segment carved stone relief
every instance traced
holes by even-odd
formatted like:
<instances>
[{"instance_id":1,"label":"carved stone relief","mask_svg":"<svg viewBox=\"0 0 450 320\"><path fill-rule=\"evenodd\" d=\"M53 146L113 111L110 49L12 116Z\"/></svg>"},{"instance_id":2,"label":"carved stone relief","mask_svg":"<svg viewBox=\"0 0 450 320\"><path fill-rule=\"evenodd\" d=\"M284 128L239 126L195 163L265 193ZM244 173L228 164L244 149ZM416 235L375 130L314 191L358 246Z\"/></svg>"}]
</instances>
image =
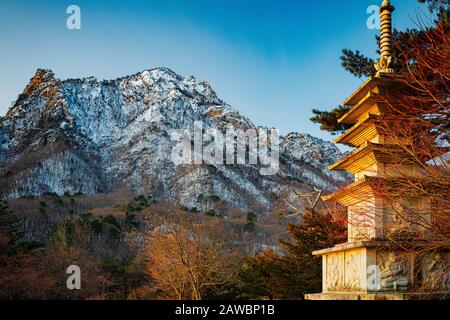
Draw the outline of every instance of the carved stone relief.
<instances>
[{"instance_id":1,"label":"carved stone relief","mask_svg":"<svg viewBox=\"0 0 450 320\"><path fill-rule=\"evenodd\" d=\"M345 279L344 290L347 291L361 291L361 267L362 269L361 257L362 257L360 252L356 252L352 253L345 253L345 268L344 270L345 274L344 281Z\"/></svg>"},{"instance_id":2,"label":"carved stone relief","mask_svg":"<svg viewBox=\"0 0 450 320\"><path fill-rule=\"evenodd\" d=\"M436 290L448 290L450 287L450 268L448 259L448 255L446 258L443 254L437 253L427 255L422 262L423 287L429 290L435 291Z\"/></svg>"},{"instance_id":3,"label":"carved stone relief","mask_svg":"<svg viewBox=\"0 0 450 320\"><path fill-rule=\"evenodd\" d=\"M327 279L326 281L328 290L331 291L338 291L341 285L341 259L340 255L330 255L328 256L327 257L327 269L326 271Z\"/></svg>"},{"instance_id":4,"label":"carved stone relief","mask_svg":"<svg viewBox=\"0 0 450 320\"><path fill-rule=\"evenodd\" d=\"M409 278L410 267L408 262L409 260L406 256L402 256L395 253L391 251L387 251L383 252L379 252L377 255L377 263L380 268L380 282L382 291L404 291L409 289L411 285Z\"/></svg>"}]
</instances>

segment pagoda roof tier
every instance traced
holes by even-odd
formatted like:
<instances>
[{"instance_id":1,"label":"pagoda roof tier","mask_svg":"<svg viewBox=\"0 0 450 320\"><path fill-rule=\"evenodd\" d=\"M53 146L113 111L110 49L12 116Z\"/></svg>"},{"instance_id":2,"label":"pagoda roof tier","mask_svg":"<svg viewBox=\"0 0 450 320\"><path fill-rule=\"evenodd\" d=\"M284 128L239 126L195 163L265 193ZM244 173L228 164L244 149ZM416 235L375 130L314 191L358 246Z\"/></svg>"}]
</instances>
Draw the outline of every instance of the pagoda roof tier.
<instances>
[{"instance_id":1,"label":"pagoda roof tier","mask_svg":"<svg viewBox=\"0 0 450 320\"><path fill-rule=\"evenodd\" d=\"M334 201L346 207L354 206L356 204L366 201L375 197L385 197L388 193L390 197L405 198L421 197L423 191L430 193L436 193L438 188L442 188L442 186L438 186L434 183L425 181L421 178L413 177L397 177L394 179L384 176L372 176L364 175L362 178L340 189L333 193L320 197L324 201ZM418 192L415 192L408 187L413 184L421 187L422 191Z\"/></svg>"},{"instance_id":2,"label":"pagoda roof tier","mask_svg":"<svg viewBox=\"0 0 450 320\"><path fill-rule=\"evenodd\" d=\"M346 207L349 207L368 199L372 199L374 196L374 192L372 187L375 181L380 178L368 176L363 176L363 178L344 187L331 194L322 197L322 201L334 201Z\"/></svg>"},{"instance_id":3,"label":"pagoda roof tier","mask_svg":"<svg viewBox=\"0 0 450 320\"><path fill-rule=\"evenodd\" d=\"M360 147L347 155L334 164L327 167L331 170L345 170L353 174L360 172L370 167L376 163L395 163L401 160L404 165L408 159L408 156L398 145L382 144L373 143L366 141Z\"/></svg>"},{"instance_id":4,"label":"pagoda roof tier","mask_svg":"<svg viewBox=\"0 0 450 320\"><path fill-rule=\"evenodd\" d=\"M362 145L365 141L369 141L375 137L379 133L377 129L376 122L381 118L377 115L368 113L363 120L356 123L353 127L349 129L339 137L333 141L336 143L339 143L348 145L354 147L358 147Z\"/></svg>"},{"instance_id":5,"label":"pagoda roof tier","mask_svg":"<svg viewBox=\"0 0 450 320\"><path fill-rule=\"evenodd\" d=\"M388 101L397 95L399 91L407 91L405 81L397 76L387 74L383 74L378 76L368 78L360 88L358 88L356 92L342 104L353 107L340 118L338 119L338 123L353 124L357 123L366 112L377 113L381 113L380 108Z\"/></svg>"},{"instance_id":6,"label":"pagoda roof tier","mask_svg":"<svg viewBox=\"0 0 450 320\"><path fill-rule=\"evenodd\" d=\"M380 248L387 247L393 243L387 240L377 239L371 240L364 240L339 244L334 247L313 251L312 255L324 255L339 252L352 250L360 248Z\"/></svg>"},{"instance_id":7,"label":"pagoda roof tier","mask_svg":"<svg viewBox=\"0 0 450 320\"><path fill-rule=\"evenodd\" d=\"M347 112L341 117L338 120L339 123L354 124L361 120L365 116L369 113L377 114L381 114L383 104L387 101L377 92L369 91L363 98Z\"/></svg>"},{"instance_id":8,"label":"pagoda roof tier","mask_svg":"<svg viewBox=\"0 0 450 320\"><path fill-rule=\"evenodd\" d=\"M348 251L360 248L391 248L395 247L395 245L390 238L383 237L367 240L362 240L351 242L342 243L335 246L331 248L322 249L313 251L312 255L323 255L330 254L338 252ZM415 252L419 248L426 248L429 244L431 240L442 241L445 239L439 236L428 237L427 240L417 240L413 242L408 241L406 242L397 243L397 245L400 245L404 248L414 248ZM445 247L445 251L449 251L449 249Z\"/></svg>"},{"instance_id":9,"label":"pagoda roof tier","mask_svg":"<svg viewBox=\"0 0 450 320\"><path fill-rule=\"evenodd\" d=\"M398 77L391 75L385 74L387 75L373 76L369 77L352 95L343 102L343 105L350 106L354 106L359 103L359 101L377 86L387 87L391 87L399 84Z\"/></svg>"}]
</instances>

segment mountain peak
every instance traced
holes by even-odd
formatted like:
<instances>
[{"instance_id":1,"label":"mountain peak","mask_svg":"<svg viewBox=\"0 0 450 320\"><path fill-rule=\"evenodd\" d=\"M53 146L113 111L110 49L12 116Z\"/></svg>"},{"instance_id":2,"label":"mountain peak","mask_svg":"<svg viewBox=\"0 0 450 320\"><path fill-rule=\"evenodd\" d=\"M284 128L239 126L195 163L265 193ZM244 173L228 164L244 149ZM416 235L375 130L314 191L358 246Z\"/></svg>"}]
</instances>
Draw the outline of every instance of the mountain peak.
<instances>
[{"instance_id":1,"label":"mountain peak","mask_svg":"<svg viewBox=\"0 0 450 320\"><path fill-rule=\"evenodd\" d=\"M32 78L30 80L28 85L24 91L24 93L30 92L34 89L40 86L41 84L46 83L52 82L56 80L55 75L53 71L49 69L44 69L38 68Z\"/></svg>"},{"instance_id":2,"label":"mountain peak","mask_svg":"<svg viewBox=\"0 0 450 320\"><path fill-rule=\"evenodd\" d=\"M51 69L39 68L38 68L35 73L34 77L38 76L41 77L54 77L54 73Z\"/></svg>"}]
</instances>

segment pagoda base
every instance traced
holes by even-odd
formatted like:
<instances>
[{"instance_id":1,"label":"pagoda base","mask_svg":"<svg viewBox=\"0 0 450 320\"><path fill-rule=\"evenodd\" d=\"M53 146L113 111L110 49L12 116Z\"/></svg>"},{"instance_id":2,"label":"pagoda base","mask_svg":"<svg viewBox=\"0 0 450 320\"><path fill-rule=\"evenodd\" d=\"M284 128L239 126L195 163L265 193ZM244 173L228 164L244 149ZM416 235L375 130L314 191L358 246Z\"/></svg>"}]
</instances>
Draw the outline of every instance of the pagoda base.
<instances>
[{"instance_id":1,"label":"pagoda base","mask_svg":"<svg viewBox=\"0 0 450 320\"><path fill-rule=\"evenodd\" d=\"M447 300L450 299L450 294L447 292L429 294L431 293L389 293L383 292L381 293L328 293L308 294L304 295L306 300L439 300L443 299Z\"/></svg>"},{"instance_id":2,"label":"pagoda base","mask_svg":"<svg viewBox=\"0 0 450 320\"><path fill-rule=\"evenodd\" d=\"M448 250L420 256L416 256L390 247L388 241L359 241L337 245L335 247L313 252L314 255L322 256L322 293L305 295L307 300L394 300L439 299L446 295L450 296L450 254Z\"/></svg>"}]
</instances>

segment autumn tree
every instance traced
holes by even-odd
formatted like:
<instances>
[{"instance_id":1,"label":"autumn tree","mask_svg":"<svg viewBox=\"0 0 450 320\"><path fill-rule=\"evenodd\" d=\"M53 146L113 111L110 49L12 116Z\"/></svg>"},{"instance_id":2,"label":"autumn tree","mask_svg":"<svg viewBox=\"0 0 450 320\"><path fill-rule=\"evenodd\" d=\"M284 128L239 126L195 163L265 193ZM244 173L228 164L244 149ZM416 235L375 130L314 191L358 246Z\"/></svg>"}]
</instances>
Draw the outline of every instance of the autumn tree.
<instances>
[{"instance_id":1,"label":"autumn tree","mask_svg":"<svg viewBox=\"0 0 450 320\"><path fill-rule=\"evenodd\" d=\"M114 298L127 299L132 292L131 298L138 298L137 293L132 291L137 288L142 289L149 282L144 268L134 256L132 250L125 250L115 235L110 233L111 228L105 227L100 230L93 228L98 224L91 224L95 219L91 217L89 222L87 216L79 217L61 218L47 227L48 236L45 241L38 242L25 239L23 228L23 218L19 219L8 207L7 203L2 202L0 208L0 275L0 299L37 299L41 300L56 299L107 299ZM66 283L68 275L65 270L72 264L79 266L81 270L81 290L68 290ZM101 219L105 225L107 221L114 223L113 219ZM114 245L114 253L110 249L109 245ZM110 259L113 254L116 259Z\"/></svg>"},{"instance_id":2,"label":"autumn tree","mask_svg":"<svg viewBox=\"0 0 450 320\"><path fill-rule=\"evenodd\" d=\"M199 300L224 293L220 291L234 280L239 258L232 250L226 236L226 232L222 229L217 221L209 221L197 222L184 215L162 220L160 227L152 233L148 240L149 272L162 297L168 299L178 299Z\"/></svg>"},{"instance_id":3,"label":"autumn tree","mask_svg":"<svg viewBox=\"0 0 450 320\"><path fill-rule=\"evenodd\" d=\"M326 209L308 209L302 210L302 223L288 225L289 240L280 241L281 252L275 252L271 248L254 257L247 258L239 274L242 287L242 296L246 298L268 299L303 299L304 293L319 291L321 287L321 259L312 255L313 251L330 247L346 241L346 227L345 216L341 215L331 214L332 210Z\"/></svg>"}]
</instances>

